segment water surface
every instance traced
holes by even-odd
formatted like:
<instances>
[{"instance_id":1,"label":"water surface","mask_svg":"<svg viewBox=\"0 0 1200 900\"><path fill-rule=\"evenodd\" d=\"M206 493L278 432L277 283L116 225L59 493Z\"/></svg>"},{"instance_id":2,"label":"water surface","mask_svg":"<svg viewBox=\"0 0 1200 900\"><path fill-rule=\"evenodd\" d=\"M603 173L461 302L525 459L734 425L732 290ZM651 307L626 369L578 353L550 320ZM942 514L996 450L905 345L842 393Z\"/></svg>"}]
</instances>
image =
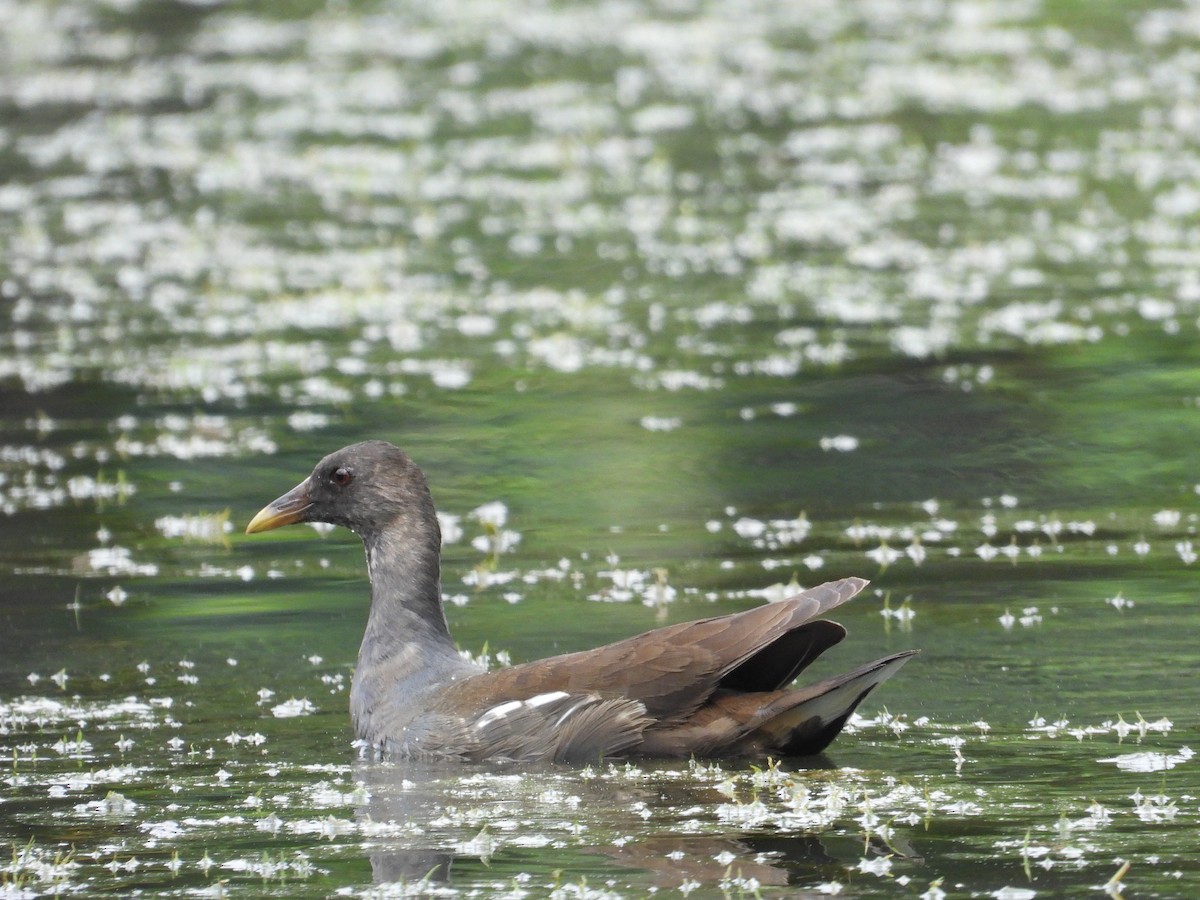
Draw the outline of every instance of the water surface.
<instances>
[{"instance_id":1,"label":"water surface","mask_svg":"<svg viewBox=\"0 0 1200 900\"><path fill-rule=\"evenodd\" d=\"M7 762L0 798L4 896L141 891L153 895L783 896L795 891L862 896L1192 896L1199 886L1195 686L1200 284L1195 246L1200 19L1177 6L1060 3L592 3L286 4L0 0L0 751ZM245 538L244 522L332 449L371 436L398 442L425 468L448 524L444 580L451 626L463 651L502 664L595 645L665 623L744 609L788 588L857 573L873 583L839 618L851 631L818 674L910 647L924 652L870 700L825 758L779 763L640 762L545 768L376 766L360 760L348 725L347 692L367 600L362 552L352 535L298 528ZM511 531L497 554L488 533Z\"/></svg>"}]
</instances>

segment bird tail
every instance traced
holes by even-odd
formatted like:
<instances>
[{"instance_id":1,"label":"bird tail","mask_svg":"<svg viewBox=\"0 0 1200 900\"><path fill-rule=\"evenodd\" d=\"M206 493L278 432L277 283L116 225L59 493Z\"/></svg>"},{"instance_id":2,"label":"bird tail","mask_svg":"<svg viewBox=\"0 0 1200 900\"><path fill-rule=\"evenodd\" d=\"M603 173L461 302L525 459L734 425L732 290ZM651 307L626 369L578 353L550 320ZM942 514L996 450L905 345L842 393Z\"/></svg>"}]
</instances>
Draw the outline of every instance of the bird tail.
<instances>
[{"instance_id":1,"label":"bird tail","mask_svg":"<svg viewBox=\"0 0 1200 900\"><path fill-rule=\"evenodd\" d=\"M794 690L781 691L777 698L760 708L756 717L758 721L747 730L739 743L745 753L790 756L812 755L822 752L838 734L851 714L868 694L891 676L919 651L905 651L863 665L846 673Z\"/></svg>"}]
</instances>

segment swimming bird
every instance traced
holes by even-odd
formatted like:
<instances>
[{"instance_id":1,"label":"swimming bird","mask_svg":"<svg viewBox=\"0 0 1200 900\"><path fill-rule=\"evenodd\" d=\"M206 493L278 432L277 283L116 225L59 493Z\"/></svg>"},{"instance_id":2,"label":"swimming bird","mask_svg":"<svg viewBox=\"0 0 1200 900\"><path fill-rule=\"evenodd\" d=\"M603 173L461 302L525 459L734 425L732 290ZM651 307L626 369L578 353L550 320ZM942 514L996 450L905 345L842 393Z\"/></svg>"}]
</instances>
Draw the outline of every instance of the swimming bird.
<instances>
[{"instance_id":1,"label":"swimming bird","mask_svg":"<svg viewBox=\"0 0 1200 900\"><path fill-rule=\"evenodd\" d=\"M857 594L868 582L852 577L816 586L788 599L732 614L666 626L601 647L487 671L461 657L451 637L440 596L441 534L432 497L423 471L400 448L383 441L367 441L342 448L322 459L304 481L263 508L247 525L246 533L263 532L297 522L323 522L351 529L364 542L372 599L349 695L355 732L381 757L582 761L619 756L706 757L819 754L836 736L859 703L917 651L898 652L799 689L788 686L819 654L844 639L845 628L820 617Z\"/></svg>"}]
</instances>

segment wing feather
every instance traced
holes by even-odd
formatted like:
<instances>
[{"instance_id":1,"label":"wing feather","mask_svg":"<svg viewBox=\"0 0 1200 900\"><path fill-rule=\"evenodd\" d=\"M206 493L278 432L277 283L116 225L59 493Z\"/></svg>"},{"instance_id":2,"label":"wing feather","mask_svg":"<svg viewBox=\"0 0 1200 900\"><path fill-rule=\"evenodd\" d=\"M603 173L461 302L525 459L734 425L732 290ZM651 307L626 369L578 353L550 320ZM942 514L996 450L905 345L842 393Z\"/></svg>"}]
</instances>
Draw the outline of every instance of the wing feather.
<instances>
[{"instance_id":1,"label":"wing feather","mask_svg":"<svg viewBox=\"0 0 1200 900\"><path fill-rule=\"evenodd\" d=\"M534 696L522 701L506 701L486 709L464 728L466 739L462 754L469 758L579 762L617 755L636 746L649 722L645 715L645 708L634 700L605 698L595 694L579 694L558 691Z\"/></svg>"},{"instance_id":2,"label":"wing feather","mask_svg":"<svg viewBox=\"0 0 1200 900\"><path fill-rule=\"evenodd\" d=\"M802 667L841 638L844 632L836 623L816 624L795 640L800 656L795 663L781 651L766 653L765 662L770 674L755 679L744 665L789 633L798 630L812 619L850 599L868 583L861 578L848 578L811 588L787 600L761 606L739 613L675 624L591 650L557 656L496 671L459 682L444 694L451 703L487 685L485 702L500 703L554 691L587 692L624 697L641 702L650 718L673 722L687 718L700 708L729 674L735 672L732 688L747 685L759 687L772 680L771 689L789 682Z\"/></svg>"}]
</instances>

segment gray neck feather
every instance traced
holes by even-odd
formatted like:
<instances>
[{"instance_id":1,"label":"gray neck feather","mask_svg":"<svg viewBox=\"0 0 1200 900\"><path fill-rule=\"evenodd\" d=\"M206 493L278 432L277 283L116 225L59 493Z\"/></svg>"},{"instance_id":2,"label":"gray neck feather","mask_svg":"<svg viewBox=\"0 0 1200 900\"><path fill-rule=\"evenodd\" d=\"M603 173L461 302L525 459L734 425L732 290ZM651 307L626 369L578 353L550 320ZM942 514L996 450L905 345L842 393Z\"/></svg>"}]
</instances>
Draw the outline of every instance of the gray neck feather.
<instances>
[{"instance_id":1,"label":"gray neck feather","mask_svg":"<svg viewBox=\"0 0 1200 900\"><path fill-rule=\"evenodd\" d=\"M477 670L459 657L447 625L440 596L440 533L435 516L416 518L401 516L377 533L362 533L371 584L371 606L351 690L351 710L358 734L369 739L396 732L421 709L418 702L428 691L463 674L474 674Z\"/></svg>"}]
</instances>

